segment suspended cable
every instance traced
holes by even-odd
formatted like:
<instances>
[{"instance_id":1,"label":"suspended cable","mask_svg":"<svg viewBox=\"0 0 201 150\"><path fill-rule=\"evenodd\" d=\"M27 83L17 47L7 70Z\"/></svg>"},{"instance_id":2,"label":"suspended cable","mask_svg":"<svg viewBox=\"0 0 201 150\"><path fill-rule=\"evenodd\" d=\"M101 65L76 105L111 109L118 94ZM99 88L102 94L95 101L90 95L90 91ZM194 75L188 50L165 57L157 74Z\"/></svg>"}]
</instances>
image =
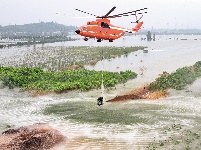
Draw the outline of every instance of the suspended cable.
<instances>
[{"instance_id":1,"label":"suspended cable","mask_svg":"<svg viewBox=\"0 0 201 150\"><path fill-rule=\"evenodd\" d=\"M103 72L104 68L103 59L104 59L103 52L103 48L102 51L102 64L101 77L101 98L100 96L97 100L97 105L100 105L98 106L103 105L103 101L105 101L104 88L104 77Z\"/></svg>"},{"instance_id":2,"label":"suspended cable","mask_svg":"<svg viewBox=\"0 0 201 150\"><path fill-rule=\"evenodd\" d=\"M103 52L103 48L102 50L102 79L101 90L102 96L104 101L105 100L104 89L104 77L103 73L104 69L103 58L104 60Z\"/></svg>"}]
</instances>

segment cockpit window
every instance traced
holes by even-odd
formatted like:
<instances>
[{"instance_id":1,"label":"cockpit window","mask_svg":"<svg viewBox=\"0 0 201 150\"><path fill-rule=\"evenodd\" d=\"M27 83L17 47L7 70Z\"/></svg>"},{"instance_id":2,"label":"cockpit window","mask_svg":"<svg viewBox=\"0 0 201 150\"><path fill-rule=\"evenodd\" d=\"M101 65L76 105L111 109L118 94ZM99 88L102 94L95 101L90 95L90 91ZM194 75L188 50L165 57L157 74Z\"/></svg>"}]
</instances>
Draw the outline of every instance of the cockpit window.
<instances>
[{"instance_id":1,"label":"cockpit window","mask_svg":"<svg viewBox=\"0 0 201 150\"><path fill-rule=\"evenodd\" d=\"M88 31L88 28L86 27L82 27L81 30L84 31L84 30Z\"/></svg>"}]
</instances>

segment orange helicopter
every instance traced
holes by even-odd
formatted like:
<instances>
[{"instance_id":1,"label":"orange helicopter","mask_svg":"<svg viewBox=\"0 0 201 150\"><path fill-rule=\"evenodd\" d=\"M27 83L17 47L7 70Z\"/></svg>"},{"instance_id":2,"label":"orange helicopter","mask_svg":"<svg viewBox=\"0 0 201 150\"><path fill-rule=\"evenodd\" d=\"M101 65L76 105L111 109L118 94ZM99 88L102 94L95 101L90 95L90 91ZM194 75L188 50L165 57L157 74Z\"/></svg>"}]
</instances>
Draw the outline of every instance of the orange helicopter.
<instances>
[{"instance_id":1,"label":"orange helicopter","mask_svg":"<svg viewBox=\"0 0 201 150\"><path fill-rule=\"evenodd\" d=\"M117 39L123 36L126 32L130 33L134 33L141 29L143 22L144 21L139 22L139 20L143 17L143 13L140 11L146 10L148 8L145 8L137 10L119 14L115 15L110 15L110 14L116 7L114 6L106 15L102 16L97 16L86 12L78 9L74 9L76 10L96 17L97 18L96 21L91 21L87 22L87 25L82 26L77 30L75 32L80 35L85 37L84 40L88 42L88 38L96 38L97 40L97 42L101 42L103 40L109 40L109 42L113 42L113 40ZM128 15L132 15L136 17L136 21L130 23L137 23L137 25L131 29L124 28L112 25L111 23L110 25L110 20L107 18L114 18L126 16L130 16ZM137 14L141 14L142 15L138 20L137 18ZM144 13L148 13L146 12L145 12Z\"/></svg>"}]
</instances>

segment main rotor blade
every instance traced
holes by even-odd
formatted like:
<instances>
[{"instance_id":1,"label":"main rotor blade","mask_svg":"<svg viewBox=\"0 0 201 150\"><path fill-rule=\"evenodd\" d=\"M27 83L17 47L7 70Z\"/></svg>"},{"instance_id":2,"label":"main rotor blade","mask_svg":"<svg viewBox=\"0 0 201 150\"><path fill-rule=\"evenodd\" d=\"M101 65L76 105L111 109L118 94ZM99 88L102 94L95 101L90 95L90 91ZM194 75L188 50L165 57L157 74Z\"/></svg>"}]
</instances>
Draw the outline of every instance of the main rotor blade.
<instances>
[{"instance_id":1,"label":"main rotor blade","mask_svg":"<svg viewBox=\"0 0 201 150\"><path fill-rule=\"evenodd\" d=\"M103 17L107 18L105 17L109 16L109 14L113 11L115 11L113 10L117 7L115 6Z\"/></svg>"},{"instance_id":2,"label":"main rotor blade","mask_svg":"<svg viewBox=\"0 0 201 150\"><path fill-rule=\"evenodd\" d=\"M116 15L106 17L108 18L114 18L126 16L135 15L137 14L126 14L124 15Z\"/></svg>"},{"instance_id":3,"label":"main rotor blade","mask_svg":"<svg viewBox=\"0 0 201 150\"><path fill-rule=\"evenodd\" d=\"M133 14L129 14L117 15L109 16L106 18L114 18L119 17L128 16L135 15L136 16L138 14L143 14L141 13L131 13Z\"/></svg>"},{"instance_id":4,"label":"main rotor blade","mask_svg":"<svg viewBox=\"0 0 201 150\"><path fill-rule=\"evenodd\" d=\"M147 9L149 8L144 8L142 9L141 9L133 11L128 12L115 15L109 16L106 18L112 18L112 16L117 17L123 16L127 16L137 12L140 11ZM143 14L139 12L138 14ZM143 12L146 13L148 12Z\"/></svg>"},{"instance_id":5,"label":"main rotor blade","mask_svg":"<svg viewBox=\"0 0 201 150\"><path fill-rule=\"evenodd\" d=\"M82 18L96 18L92 16L75 16L72 18L79 18L77 19Z\"/></svg>"},{"instance_id":6,"label":"main rotor blade","mask_svg":"<svg viewBox=\"0 0 201 150\"><path fill-rule=\"evenodd\" d=\"M76 10L84 13L87 14L97 17L97 15L92 14L78 9L74 9Z\"/></svg>"}]
</instances>

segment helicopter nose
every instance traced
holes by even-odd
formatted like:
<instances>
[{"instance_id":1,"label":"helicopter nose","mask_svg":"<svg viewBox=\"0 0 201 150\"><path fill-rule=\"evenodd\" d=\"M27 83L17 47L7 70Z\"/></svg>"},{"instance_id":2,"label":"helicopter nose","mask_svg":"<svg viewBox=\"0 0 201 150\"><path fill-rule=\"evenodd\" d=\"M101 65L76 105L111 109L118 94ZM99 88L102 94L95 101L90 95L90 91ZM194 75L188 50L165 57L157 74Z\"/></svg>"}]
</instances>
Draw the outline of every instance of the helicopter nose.
<instances>
[{"instance_id":1,"label":"helicopter nose","mask_svg":"<svg viewBox=\"0 0 201 150\"><path fill-rule=\"evenodd\" d=\"M74 31L78 34L80 33L80 30L78 30Z\"/></svg>"}]
</instances>

